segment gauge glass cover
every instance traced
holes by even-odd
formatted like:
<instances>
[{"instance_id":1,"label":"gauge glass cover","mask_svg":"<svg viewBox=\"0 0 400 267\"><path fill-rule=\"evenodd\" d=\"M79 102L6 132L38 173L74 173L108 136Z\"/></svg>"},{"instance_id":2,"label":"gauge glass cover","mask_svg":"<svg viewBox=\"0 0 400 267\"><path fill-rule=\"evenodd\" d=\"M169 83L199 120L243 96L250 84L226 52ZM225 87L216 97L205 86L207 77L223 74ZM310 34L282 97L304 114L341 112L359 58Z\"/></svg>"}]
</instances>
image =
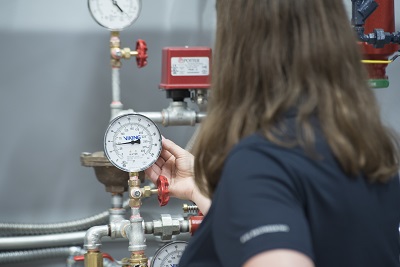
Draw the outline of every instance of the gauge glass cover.
<instances>
[{"instance_id":1,"label":"gauge glass cover","mask_svg":"<svg viewBox=\"0 0 400 267\"><path fill-rule=\"evenodd\" d=\"M184 251L187 245L187 242L183 241L174 241L172 242L167 244L160 248L156 253L152 259L150 267L165 267L178 266L179 262Z\"/></svg>"},{"instance_id":2,"label":"gauge glass cover","mask_svg":"<svg viewBox=\"0 0 400 267\"><path fill-rule=\"evenodd\" d=\"M126 115L119 116L112 120L106 131L104 139L104 146L105 154L111 163L118 168L127 172L138 172L146 169L156 162L161 152L162 148L162 138L159 129L153 121L143 115L137 114L124 114Z\"/></svg>"},{"instance_id":3,"label":"gauge glass cover","mask_svg":"<svg viewBox=\"0 0 400 267\"><path fill-rule=\"evenodd\" d=\"M141 0L88 0L88 6L91 14L94 20L100 25L111 30L119 31L131 25L139 16L141 8Z\"/></svg>"}]
</instances>

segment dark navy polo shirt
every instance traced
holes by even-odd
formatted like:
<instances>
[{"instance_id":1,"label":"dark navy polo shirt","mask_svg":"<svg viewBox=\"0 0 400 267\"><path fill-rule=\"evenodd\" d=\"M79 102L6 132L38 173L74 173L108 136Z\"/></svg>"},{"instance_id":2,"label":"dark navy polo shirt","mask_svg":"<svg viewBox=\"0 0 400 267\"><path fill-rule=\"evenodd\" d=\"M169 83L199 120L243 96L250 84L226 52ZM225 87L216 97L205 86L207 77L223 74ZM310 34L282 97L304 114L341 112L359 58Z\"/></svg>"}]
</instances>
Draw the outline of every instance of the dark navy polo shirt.
<instances>
[{"instance_id":1,"label":"dark navy polo shirt","mask_svg":"<svg viewBox=\"0 0 400 267\"><path fill-rule=\"evenodd\" d=\"M399 258L400 187L398 175L387 183L370 183L361 176L349 178L342 170L325 141L317 132L315 150L319 156L316 160L306 155L300 147L285 148L272 143L259 134L255 134L243 139L232 150L226 160L221 179L213 198L211 207L200 227L190 241L181 259L179 267L211 267L222 266L229 267L242 266L246 261L260 252L276 249L291 249L304 254L311 258L317 267L400 267Z\"/></svg>"}]
</instances>

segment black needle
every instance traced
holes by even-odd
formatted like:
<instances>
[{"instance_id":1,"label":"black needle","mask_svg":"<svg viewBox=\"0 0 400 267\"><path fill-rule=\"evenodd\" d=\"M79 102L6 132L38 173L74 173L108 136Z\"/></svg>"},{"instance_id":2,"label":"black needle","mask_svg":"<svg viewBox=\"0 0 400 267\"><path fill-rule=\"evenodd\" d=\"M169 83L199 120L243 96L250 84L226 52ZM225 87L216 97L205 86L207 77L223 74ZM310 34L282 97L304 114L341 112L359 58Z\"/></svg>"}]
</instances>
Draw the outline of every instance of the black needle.
<instances>
[{"instance_id":1,"label":"black needle","mask_svg":"<svg viewBox=\"0 0 400 267\"><path fill-rule=\"evenodd\" d=\"M130 144L140 144L141 143L140 139L136 139L138 140L133 140L129 142L121 143L120 143L116 145Z\"/></svg>"},{"instance_id":2,"label":"black needle","mask_svg":"<svg viewBox=\"0 0 400 267\"><path fill-rule=\"evenodd\" d=\"M125 13L124 12L119 6L116 0L112 0L112 3L119 9L121 13Z\"/></svg>"}]
</instances>

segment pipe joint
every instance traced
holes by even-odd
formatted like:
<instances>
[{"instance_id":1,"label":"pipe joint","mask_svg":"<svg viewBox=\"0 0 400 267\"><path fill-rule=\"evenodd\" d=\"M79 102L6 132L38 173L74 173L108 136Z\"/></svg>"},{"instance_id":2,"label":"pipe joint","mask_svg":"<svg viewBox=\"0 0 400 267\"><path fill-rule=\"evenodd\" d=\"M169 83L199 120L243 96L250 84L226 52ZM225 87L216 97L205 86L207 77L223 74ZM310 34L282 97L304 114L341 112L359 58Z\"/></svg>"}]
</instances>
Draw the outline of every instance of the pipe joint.
<instances>
[{"instance_id":1,"label":"pipe joint","mask_svg":"<svg viewBox=\"0 0 400 267\"><path fill-rule=\"evenodd\" d=\"M171 215L167 214L161 214L161 220L154 220L153 223L153 234L156 236L160 236L163 241L171 240L173 235L178 235L181 231L180 232L181 226L179 220L176 220L172 219Z\"/></svg>"},{"instance_id":2,"label":"pipe joint","mask_svg":"<svg viewBox=\"0 0 400 267\"><path fill-rule=\"evenodd\" d=\"M110 237L114 239L115 238L127 238L125 231L126 227L129 226L130 222L127 220L123 220L119 221L115 221L110 223Z\"/></svg>"},{"instance_id":3,"label":"pipe joint","mask_svg":"<svg viewBox=\"0 0 400 267\"><path fill-rule=\"evenodd\" d=\"M196 123L196 112L193 110L188 108L187 103L183 101L174 101L172 102L171 102L168 108L162 110L163 121L162 123L164 126L175 125L175 126L188 125L194 126Z\"/></svg>"},{"instance_id":4,"label":"pipe joint","mask_svg":"<svg viewBox=\"0 0 400 267\"><path fill-rule=\"evenodd\" d=\"M84 240L84 248L87 250L97 250L101 247L102 243L101 242L101 238L105 236L110 236L110 229L108 225L105 225L101 226L95 226L90 228L86 233Z\"/></svg>"},{"instance_id":5,"label":"pipe joint","mask_svg":"<svg viewBox=\"0 0 400 267\"><path fill-rule=\"evenodd\" d=\"M139 217L137 218L131 218L129 227L125 227L125 233L129 240L129 251L133 252L144 251L146 248L146 243L145 245L146 240L144 235L143 226L143 218Z\"/></svg>"}]
</instances>

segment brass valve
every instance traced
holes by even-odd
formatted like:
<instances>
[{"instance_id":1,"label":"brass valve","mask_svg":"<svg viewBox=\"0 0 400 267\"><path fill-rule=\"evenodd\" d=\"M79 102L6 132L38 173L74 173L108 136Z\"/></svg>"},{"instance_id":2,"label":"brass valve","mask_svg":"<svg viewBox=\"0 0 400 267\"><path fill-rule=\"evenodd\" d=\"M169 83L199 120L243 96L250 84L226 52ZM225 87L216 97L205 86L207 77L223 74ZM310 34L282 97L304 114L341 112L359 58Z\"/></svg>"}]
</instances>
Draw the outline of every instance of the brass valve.
<instances>
[{"instance_id":1,"label":"brass valve","mask_svg":"<svg viewBox=\"0 0 400 267\"><path fill-rule=\"evenodd\" d=\"M142 192L140 188L140 183L141 183L139 179L135 180L128 180L129 192L130 201L129 199L129 205L132 209L134 207L138 207L142 204L141 203ZM138 176L138 174L136 173L130 173L130 176Z\"/></svg>"},{"instance_id":2,"label":"brass valve","mask_svg":"<svg viewBox=\"0 0 400 267\"><path fill-rule=\"evenodd\" d=\"M97 251L88 251L84 256L84 266L87 267L103 267L103 257L101 252Z\"/></svg>"},{"instance_id":3,"label":"brass valve","mask_svg":"<svg viewBox=\"0 0 400 267\"><path fill-rule=\"evenodd\" d=\"M131 51L131 49L129 48L123 48L121 51L122 57L125 59L129 59L133 56L137 56L138 54L138 52L136 51Z\"/></svg>"},{"instance_id":4,"label":"brass valve","mask_svg":"<svg viewBox=\"0 0 400 267\"><path fill-rule=\"evenodd\" d=\"M144 186L142 190L142 196L145 197L149 197L154 194L158 194L158 189L151 189L151 187L149 186Z\"/></svg>"},{"instance_id":5,"label":"brass valve","mask_svg":"<svg viewBox=\"0 0 400 267\"><path fill-rule=\"evenodd\" d=\"M129 261L129 265L132 267L148 267L148 259L145 255L144 253L132 253L130 258Z\"/></svg>"},{"instance_id":6,"label":"brass valve","mask_svg":"<svg viewBox=\"0 0 400 267\"><path fill-rule=\"evenodd\" d=\"M136 44L136 50L132 50L129 48L121 48L120 45L119 32L112 32L110 41L111 55L111 63L114 68L120 68L121 64L120 59L129 59L132 57L136 57L137 65L140 68L147 66L147 43L143 40L139 39Z\"/></svg>"}]
</instances>

